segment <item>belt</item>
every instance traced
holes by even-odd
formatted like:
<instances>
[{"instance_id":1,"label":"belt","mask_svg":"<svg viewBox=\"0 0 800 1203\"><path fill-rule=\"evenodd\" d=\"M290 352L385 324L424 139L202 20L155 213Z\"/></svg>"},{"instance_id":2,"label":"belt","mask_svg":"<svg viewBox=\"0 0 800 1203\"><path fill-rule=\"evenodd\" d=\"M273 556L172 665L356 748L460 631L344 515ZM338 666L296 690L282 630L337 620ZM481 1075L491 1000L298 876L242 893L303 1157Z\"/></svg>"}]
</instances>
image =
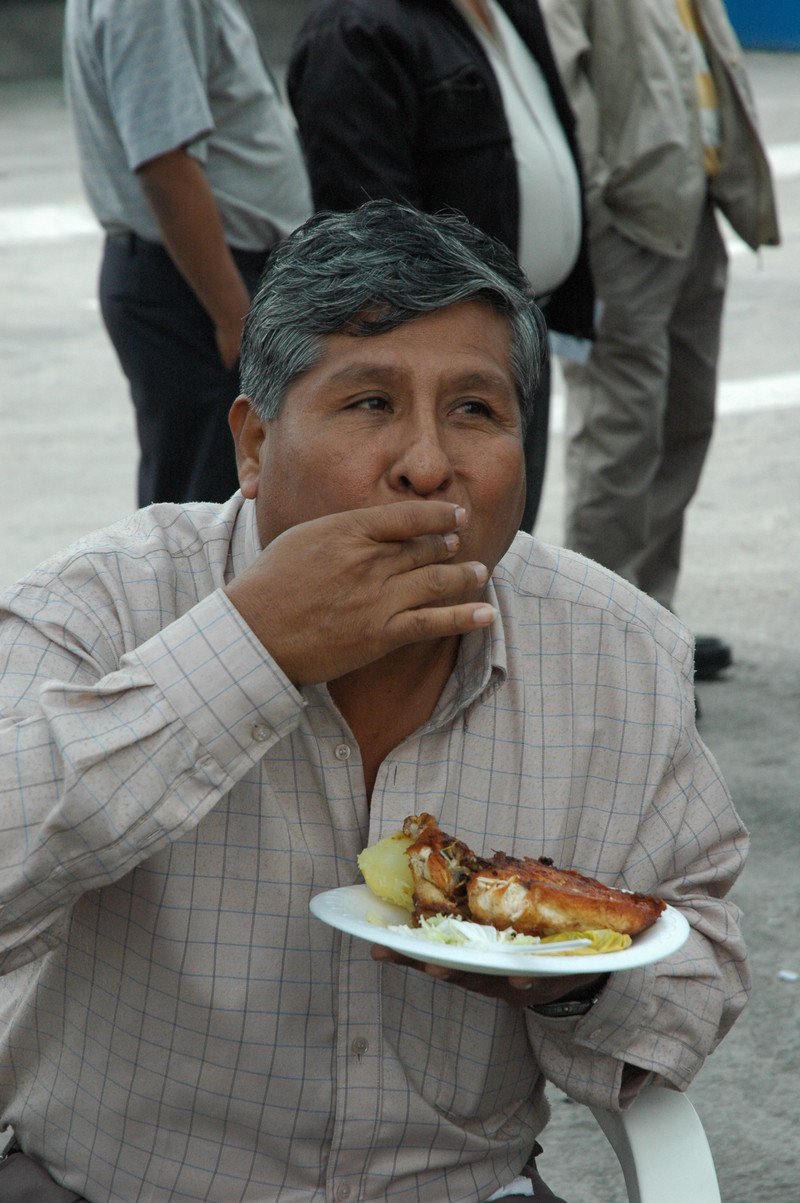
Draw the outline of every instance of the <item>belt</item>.
<instances>
[{"instance_id":1,"label":"belt","mask_svg":"<svg viewBox=\"0 0 800 1203\"><path fill-rule=\"evenodd\" d=\"M133 231L119 231L107 234L106 239L109 244L124 248L130 256L142 254L165 256L169 257L165 247L160 243L145 239L140 236ZM247 250L230 246L231 253L236 261L241 264L254 269L260 270L265 264L271 248L263 250Z\"/></svg>"}]
</instances>

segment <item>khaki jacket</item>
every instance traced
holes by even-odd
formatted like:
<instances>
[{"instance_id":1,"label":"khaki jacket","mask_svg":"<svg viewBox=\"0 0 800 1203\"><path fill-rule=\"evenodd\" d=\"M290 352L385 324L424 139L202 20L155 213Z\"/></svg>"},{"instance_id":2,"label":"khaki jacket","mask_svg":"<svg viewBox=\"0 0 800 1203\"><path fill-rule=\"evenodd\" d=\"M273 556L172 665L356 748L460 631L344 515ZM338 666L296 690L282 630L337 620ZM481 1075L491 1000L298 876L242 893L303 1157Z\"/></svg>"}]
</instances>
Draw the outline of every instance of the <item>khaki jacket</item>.
<instances>
[{"instance_id":1,"label":"khaki jacket","mask_svg":"<svg viewBox=\"0 0 800 1203\"><path fill-rule=\"evenodd\" d=\"M556 59L578 120L578 137L584 159L590 227L595 234L612 224L629 238L650 249L672 257L684 257L691 248L701 209L708 191L736 231L752 248L780 242L770 168L758 131L754 105L741 50L721 0L697 0L706 36L708 56L717 91L722 141L720 174L710 183L705 174L690 40L672 0L540 0Z\"/></svg>"}]
</instances>

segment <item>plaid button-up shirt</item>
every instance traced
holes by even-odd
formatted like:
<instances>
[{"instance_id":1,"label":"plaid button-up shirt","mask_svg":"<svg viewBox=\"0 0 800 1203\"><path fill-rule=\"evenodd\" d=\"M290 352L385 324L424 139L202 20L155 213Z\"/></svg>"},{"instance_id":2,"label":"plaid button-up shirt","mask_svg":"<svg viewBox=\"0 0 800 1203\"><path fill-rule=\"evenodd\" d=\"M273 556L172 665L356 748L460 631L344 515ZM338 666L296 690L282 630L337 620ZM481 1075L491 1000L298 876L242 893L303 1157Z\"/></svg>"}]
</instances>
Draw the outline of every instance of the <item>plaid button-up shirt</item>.
<instances>
[{"instance_id":1,"label":"plaid button-up shirt","mask_svg":"<svg viewBox=\"0 0 800 1203\"><path fill-rule=\"evenodd\" d=\"M2 824L0 867L0 1116L53 1175L93 1202L392 1200L396 1203L480 1202L519 1171L546 1119L543 1074L580 1100L614 1107L625 1061L684 1087L744 1003L748 981L736 907L722 898L741 867L747 840L713 760L694 729L690 641L679 621L602 567L519 535L487 590L501 615L490 631L464 637L457 666L430 721L385 758L368 809L358 747L324 686L295 690L230 604L222 588L259 553L253 506L238 495L225 506L155 506L79 544L5 593L1 632L0 800ZM357 852L422 809L477 850L543 855L612 884L659 894L686 914L694 931L685 947L661 963L615 974L593 1010L580 1019L545 1019L400 967L372 962L367 945L336 933L308 914L313 894L358 881Z\"/></svg>"}]
</instances>

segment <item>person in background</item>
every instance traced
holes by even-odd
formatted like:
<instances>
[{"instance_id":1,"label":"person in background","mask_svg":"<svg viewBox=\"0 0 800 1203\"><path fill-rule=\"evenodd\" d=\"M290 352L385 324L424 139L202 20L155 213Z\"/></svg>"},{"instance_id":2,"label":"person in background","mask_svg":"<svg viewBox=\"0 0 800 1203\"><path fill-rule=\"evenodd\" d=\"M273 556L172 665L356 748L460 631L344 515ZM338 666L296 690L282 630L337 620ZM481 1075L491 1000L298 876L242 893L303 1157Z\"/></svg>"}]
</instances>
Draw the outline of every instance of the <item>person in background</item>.
<instances>
[{"instance_id":1,"label":"person in background","mask_svg":"<svg viewBox=\"0 0 800 1203\"><path fill-rule=\"evenodd\" d=\"M67 0L64 41L65 81L86 192L106 235L100 278L100 300L103 319L130 387L139 439L138 504L166 501L225 500L236 487L235 455L226 417L238 390L238 359L243 321L269 249L311 213L310 191L294 126L260 54L256 36L238 0L152 0Z\"/></svg>"},{"instance_id":2,"label":"person in background","mask_svg":"<svg viewBox=\"0 0 800 1203\"><path fill-rule=\"evenodd\" d=\"M586 179L591 259L601 317L587 363L563 363L567 389L567 509L564 543L625 576L668 608L673 608L680 567L686 510L698 486L713 430L727 255L716 217L717 208L752 249L779 242L773 187L740 48L720 0L541 0L549 35L577 121ZM696 640L695 668L698 680L713 677L732 662L731 648L720 637L701 635Z\"/></svg>"},{"instance_id":3,"label":"person in background","mask_svg":"<svg viewBox=\"0 0 800 1203\"><path fill-rule=\"evenodd\" d=\"M523 440L541 364L546 328L513 255L456 215L433 217L387 200L351 212L314 217L274 249L247 319L242 347L242 390L231 409L241 488L225 505L151 506L52 559L0 596L0 1125L11 1125L19 1145L0 1179L39 1177L93 1203L390 1199L403 1203L488 1203L501 1188L512 1198L551 1199L533 1163L548 1114L545 1078L584 1104L619 1110L653 1080L684 1090L745 1005L750 981L737 906L725 897L744 863L748 837L694 721L690 634L676 617L605 568L518 531L525 495ZM428 806L446 830L482 852L541 857L628 890L658 894L686 917L691 932L679 950L610 974L585 973L576 957L560 975L504 979L405 961L384 947L339 934L309 913L313 897L359 880L358 853Z\"/></svg>"},{"instance_id":4,"label":"person in background","mask_svg":"<svg viewBox=\"0 0 800 1203\"><path fill-rule=\"evenodd\" d=\"M451 208L462 212L479 228L502 241L518 258L535 289L550 330L562 333L570 345L584 346L593 328L593 296L584 236L582 189L572 114L562 88L537 3L531 0L322 0L295 37L286 86L302 140L316 210L354 209L367 198L389 197L431 212ZM533 530L544 478L549 424L550 371L548 362L542 375L533 416L526 437L527 494L521 529Z\"/></svg>"}]
</instances>

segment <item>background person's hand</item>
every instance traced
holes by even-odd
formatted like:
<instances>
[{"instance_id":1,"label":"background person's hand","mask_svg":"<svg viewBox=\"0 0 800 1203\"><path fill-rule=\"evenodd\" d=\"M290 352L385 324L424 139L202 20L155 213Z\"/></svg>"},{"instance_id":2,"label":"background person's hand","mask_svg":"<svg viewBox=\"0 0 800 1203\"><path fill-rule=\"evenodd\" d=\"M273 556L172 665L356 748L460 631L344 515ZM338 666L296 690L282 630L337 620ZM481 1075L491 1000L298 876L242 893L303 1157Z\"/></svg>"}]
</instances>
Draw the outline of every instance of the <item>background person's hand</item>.
<instances>
[{"instance_id":1,"label":"background person's hand","mask_svg":"<svg viewBox=\"0 0 800 1203\"><path fill-rule=\"evenodd\" d=\"M478 599L489 574L484 564L453 562L460 545L458 529L467 519L464 510L448 502L410 500L331 515L293 526L273 540L248 570L227 587L229 598L287 676L297 686L334 679L374 661L400 647L419 642L451 637L491 623L496 612Z\"/></svg>"},{"instance_id":2,"label":"background person's hand","mask_svg":"<svg viewBox=\"0 0 800 1203\"><path fill-rule=\"evenodd\" d=\"M179 147L142 164L137 173L143 192L159 228L166 249L214 324L216 344L224 366L231 371L238 359L244 321L250 302L249 292L228 246L218 205L203 165L185 147Z\"/></svg>"},{"instance_id":3,"label":"background person's hand","mask_svg":"<svg viewBox=\"0 0 800 1203\"><path fill-rule=\"evenodd\" d=\"M215 338L220 357L226 369L231 370L236 366L239 357L247 300L247 294L245 290L245 308L244 312L223 323L219 322L215 325Z\"/></svg>"}]
</instances>

